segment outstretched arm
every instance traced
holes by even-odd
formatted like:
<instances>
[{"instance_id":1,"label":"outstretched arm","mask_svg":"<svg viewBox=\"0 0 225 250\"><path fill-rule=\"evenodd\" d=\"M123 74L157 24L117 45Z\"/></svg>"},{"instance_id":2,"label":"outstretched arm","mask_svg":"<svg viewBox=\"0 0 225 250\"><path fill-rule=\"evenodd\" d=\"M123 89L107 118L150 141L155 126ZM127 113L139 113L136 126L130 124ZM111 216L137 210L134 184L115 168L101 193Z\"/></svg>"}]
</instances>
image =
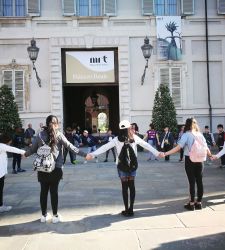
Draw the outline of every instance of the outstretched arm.
<instances>
[{"instance_id":1,"label":"outstretched arm","mask_svg":"<svg viewBox=\"0 0 225 250\"><path fill-rule=\"evenodd\" d=\"M181 149L181 146L178 144L177 146L170 150L164 153L165 157L166 156L173 154L177 152Z\"/></svg>"}]
</instances>

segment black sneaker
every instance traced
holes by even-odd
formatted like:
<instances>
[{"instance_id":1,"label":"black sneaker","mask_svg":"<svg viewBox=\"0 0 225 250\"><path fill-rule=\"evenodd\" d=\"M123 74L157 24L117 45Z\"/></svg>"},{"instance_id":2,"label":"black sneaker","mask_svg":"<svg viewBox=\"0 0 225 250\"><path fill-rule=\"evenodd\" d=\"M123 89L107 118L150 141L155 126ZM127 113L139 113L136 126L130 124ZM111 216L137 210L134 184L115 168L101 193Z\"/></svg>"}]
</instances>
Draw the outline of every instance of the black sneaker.
<instances>
[{"instance_id":1,"label":"black sneaker","mask_svg":"<svg viewBox=\"0 0 225 250\"><path fill-rule=\"evenodd\" d=\"M17 172L14 168L12 171L12 174L17 174Z\"/></svg>"},{"instance_id":2,"label":"black sneaker","mask_svg":"<svg viewBox=\"0 0 225 250\"><path fill-rule=\"evenodd\" d=\"M108 162L107 158L106 160L105 158L104 162Z\"/></svg>"},{"instance_id":3,"label":"black sneaker","mask_svg":"<svg viewBox=\"0 0 225 250\"><path fill-rule=\"evenodd\" d=\"M188 210L193 211L195 210L195 205L194 204L190 204L190 202L186 204L185 203L184 208Z\"/></svg>"},{"instance_id":4,"label":"black sneaker","mask_svg":"<svg viewBox=\"0 0 225 250\"><path fill-rule=\"evenodd\" d=\"M19 168L18 167L17 172L26 172L26 170L24 169Z\"/></svg>"},{"instance_id":5,"label":"black sneaker","mask_svg":"<svg viewBox=\"0 0 225 250\"><path fill-rule=\"evenodd\" d=\"M126 217L128 216L128 210L124 210L121 212L121 216L122 215Z\"/></svg>"},{"instance_id":6,"label":"black sneaker","mask_svg":"<svg viewBox=\"0 0 225 250\"><path fill-rule=\"evenodd\" d=\"M201 210L202 208L202 204L201 203L197 203L196 201L195 205L194 205L196 210Z\"/></svg>"}]
</instances>

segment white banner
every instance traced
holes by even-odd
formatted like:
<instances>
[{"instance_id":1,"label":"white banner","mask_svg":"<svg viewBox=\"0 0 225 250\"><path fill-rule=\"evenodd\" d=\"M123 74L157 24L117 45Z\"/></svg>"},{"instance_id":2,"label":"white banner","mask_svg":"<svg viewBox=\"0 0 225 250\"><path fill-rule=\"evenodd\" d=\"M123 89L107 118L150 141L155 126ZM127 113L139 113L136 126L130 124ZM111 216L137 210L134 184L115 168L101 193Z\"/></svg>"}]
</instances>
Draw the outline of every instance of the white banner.
<instances>
[{"instance_id":1,"label":"white banner","mask_svg":"<svg viewBox=\"0 0 225 250\"><path fill-rule=\"evenodd\" d=\"M66 83L115 83L114 58L114 51L66 51Z\"/></svg>"}]
</instances>

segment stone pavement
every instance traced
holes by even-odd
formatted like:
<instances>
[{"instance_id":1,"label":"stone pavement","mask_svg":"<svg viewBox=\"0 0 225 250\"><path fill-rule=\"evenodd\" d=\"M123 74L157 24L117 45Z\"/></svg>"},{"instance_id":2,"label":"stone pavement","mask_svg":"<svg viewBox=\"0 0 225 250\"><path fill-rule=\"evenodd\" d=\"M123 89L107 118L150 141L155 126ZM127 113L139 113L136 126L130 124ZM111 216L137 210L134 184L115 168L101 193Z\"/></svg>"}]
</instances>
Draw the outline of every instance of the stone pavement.
<instances>
[{"instance_id":1,"label":"stone pavement","mask_svg":"<svg viewBox=\"0 0 225 250\"><path fill-rule=\"evenodd\" d=\"M58 224L49 223L45 224L39 222L40 215L39 198L40 188L36 178L36 173L32 169L32 157L23 161L23 167L28 171L14 175L9 173L5 181L4 198L6 204L14 206L11 211L0 215L0 249L5 250L65 250L139 250L162 249L180 250L184 248L193 250L198 249L225 249L225 170L218 168L219 161L205 167L204 174L204 185L205 189L204 204L204 209L200 211L184 211L183 205L188 199L188 185L184 169L184 163L179 163L177 154L167 163L162 159L152 162L147 162L147 153L142 151L139 155L139 167L136 182L136 191L135 214L134 218L124 218L119 213L123 209L120 183L117 174L116 168L111 158L109 163L103 163L104 157L102 155L98 164L93 161L83 165L82 158L78 157L80 163L75 166L69 163L64 166L64 177L60 184L59 193L59 211L63 218L63 222ZM8 165L11 171L11 158ZM51 211L49 200L49 211Z\"/></svg>"}]
</instances>

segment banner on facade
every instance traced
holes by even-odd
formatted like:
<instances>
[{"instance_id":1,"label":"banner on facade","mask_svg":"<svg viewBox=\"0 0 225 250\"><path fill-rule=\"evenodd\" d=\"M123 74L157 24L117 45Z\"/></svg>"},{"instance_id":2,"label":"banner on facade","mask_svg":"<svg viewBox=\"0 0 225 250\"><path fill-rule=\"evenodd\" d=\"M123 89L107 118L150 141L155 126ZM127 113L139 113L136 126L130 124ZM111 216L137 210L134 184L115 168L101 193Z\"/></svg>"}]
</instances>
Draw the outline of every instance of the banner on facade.
<instances>
[{"instance_id":1,"label":"banner on facade","mask_svg":"<svg viewBox=\"0 0 225 250\"><path fill-rule=\"evenodd\" d=\"M181 60L182 51L181 30L181 17L179 16L157 16L157 55L159 60Z\"/></svg>"},{"instance_id":2,"label":"banner on facade","mask_svg":"<svg viewBox=\"0 0 225 250\"><path fill-rule=\"evenodd\" d=\"M102 51L66 51L66 84L73 83L115 83L115 75L114 54L114 50L105 51L101 50Z\"/></svg>"}]
</instances>

